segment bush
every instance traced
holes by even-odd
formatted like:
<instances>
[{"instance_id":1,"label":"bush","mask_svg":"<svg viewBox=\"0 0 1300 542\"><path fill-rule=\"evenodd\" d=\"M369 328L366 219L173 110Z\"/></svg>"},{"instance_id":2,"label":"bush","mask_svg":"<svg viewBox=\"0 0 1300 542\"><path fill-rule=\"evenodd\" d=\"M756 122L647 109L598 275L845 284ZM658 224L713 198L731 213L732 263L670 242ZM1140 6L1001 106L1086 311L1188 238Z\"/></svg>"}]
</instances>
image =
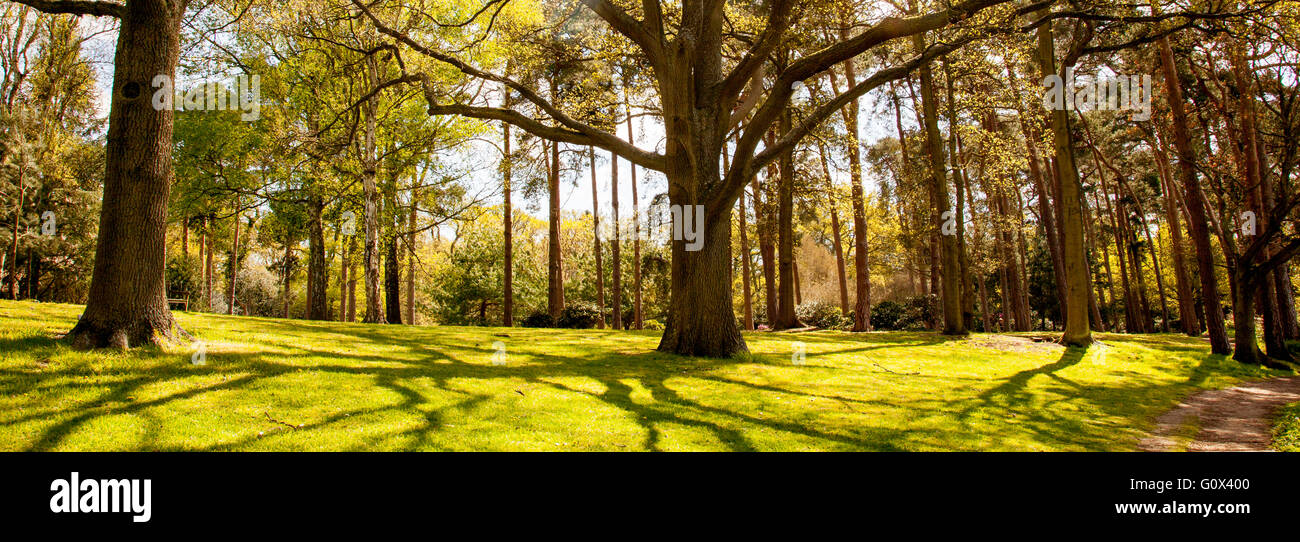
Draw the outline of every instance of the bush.
<instances>
[{"instance_id":1,"label":"bush","mask_svg":"<svg viewBox=\"0 0 1300 542\"><path fill-rule=\"evenodd\" d=\"M555 327L555 322L545 310L539 310L531 313L520 322L522 327L531 328L550 328Z\"/></svg>"},{"instance_id":2,"label":"bush","mask_svg":"<svg viewBox=\"0 0 1300 542\"><path fill-rule=\"evenodd\" d=\"M928 329L932 323L937 322L940 311L938 297L934 295L921 295L906 299L906 316L899 323L900 329L909 330L923 330Z\"/></svg>"},{"instance_id":3,"label":"bush","mask_svg":"<svg viewBox=\"0 0 1300 542\"><path fill-rule=\"evenodd\" d=\"M648 320L643 320L643 328L646 330L661 331L665 329L664 325L656 320L652 319Z\"/></svg>"},{"instance_id":4,"label":"bush","mask_svg":"<svg viewBox=\"0 0 1300 542\"><path fill-rule=\"evenodd\" d=\"M595 327L602 317L602 313L600 309L593 304L584 302L577 302L569 305L565 307L560 318L556 323L556 327L568 329L590 329Z\"/></svg>"},{"instance_id":5,"label":"bush","mask_svg":"<svg viewBox=\"0 0 1300 542\"><path fill-rule=\"evenodd\" d=\"M796 317L806 325L824 329L843 329L851 323L842 313L841 308L834 304L820 301L816 301L796 306Z\"/></svg>"},{"instance_id":6,"label":"bush","mask_svg":"<svg viewBox=\"0 0 1300 542\"><path fill-rule=\"evenodd\" d=\"M874 305L871 310L871 324L874 329L887 330L898 330L903 329L902 323L906 317L906 308L903 304L893 301L884 301Z\"/></svg>"}]
</instances>

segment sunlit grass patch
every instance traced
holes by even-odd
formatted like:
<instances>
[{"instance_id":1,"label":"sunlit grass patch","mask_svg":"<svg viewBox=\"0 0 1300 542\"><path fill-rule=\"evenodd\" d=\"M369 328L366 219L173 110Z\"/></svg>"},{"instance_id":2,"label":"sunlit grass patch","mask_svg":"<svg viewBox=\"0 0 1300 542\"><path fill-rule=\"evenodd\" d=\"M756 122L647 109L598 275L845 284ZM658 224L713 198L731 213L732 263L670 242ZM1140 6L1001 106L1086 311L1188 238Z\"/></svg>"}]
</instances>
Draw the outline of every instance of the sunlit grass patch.
<instances>
[{"instance_id":1,"label":"sunlit grass patch","mask_svg":"<svg viewBox=\"0 0 1300 542\"><path fill-rule=\"evenodd\" d=\"M180 313L177 318L206 348L205 365L194 365L193 345L128 352L81 352L62 347L54 338L72 327L81 307L0 301L0 450L459 450L608 451L641 450L1131 450L1155 417L1194 391L1273 374L1209 354L1205 341L1173 335L1103 335L1092 349L1064 349L1037 333L950 338L928 333L758 333L745 336L752 354L728 360L677 357L657 352L657 332L379 326ZM495 363L496 342L504 343L504 364Z\"/></svg>"}]
</instances>

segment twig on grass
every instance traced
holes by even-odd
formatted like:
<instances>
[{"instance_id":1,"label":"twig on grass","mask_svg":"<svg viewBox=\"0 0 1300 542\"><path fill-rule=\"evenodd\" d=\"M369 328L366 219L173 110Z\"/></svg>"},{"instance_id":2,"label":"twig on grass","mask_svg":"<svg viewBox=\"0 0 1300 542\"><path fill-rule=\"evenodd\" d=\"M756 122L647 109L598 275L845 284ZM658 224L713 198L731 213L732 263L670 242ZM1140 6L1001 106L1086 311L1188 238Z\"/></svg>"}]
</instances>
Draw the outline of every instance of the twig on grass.
<instances>
[{"instance_id":1,"label":"twig on grass","mask_svg":"<svg viewBox=\"0 0 1300 542\"><path fill-rule=\"evenodd\" d=\"M897 372L889 369L877 363L873 363L873 365L889 373L898 375L909 376L919 376L921 373L918 372L906 373Z\"/></svg>"},{"instance_id":2,"label":"twig on grass","mask_svg":"<svg viewBox=\"0 0 1300 542\"><path fill-rule=\"evenodd\" d=\"M264 416L270 421L277 424L283 425L292 429L297 429L303 427L302 425L294 425L274 418L270 416L268 412L264 412Z\"/></svg>"}]
</instances>

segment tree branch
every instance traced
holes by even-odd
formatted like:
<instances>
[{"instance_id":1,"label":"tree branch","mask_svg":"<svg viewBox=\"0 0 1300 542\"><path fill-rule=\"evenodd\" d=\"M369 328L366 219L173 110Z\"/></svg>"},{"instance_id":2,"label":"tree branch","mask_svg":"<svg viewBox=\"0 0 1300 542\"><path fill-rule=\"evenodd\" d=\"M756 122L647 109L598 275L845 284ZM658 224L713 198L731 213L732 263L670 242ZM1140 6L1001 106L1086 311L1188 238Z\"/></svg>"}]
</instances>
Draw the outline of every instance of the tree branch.
<instances>
[{"instance_id":1,"label":"tree branch","mask_svg":"<svg viewBox=\"0 0 1300 542\"><path fill-rule=\"evenodd\" d=\"M100 16L123 18L126 12L125 4L115 2L99 0L11 0L17 3L29 6L39 11L50 14L66 14Z\"/></svg>"}]
</instances>

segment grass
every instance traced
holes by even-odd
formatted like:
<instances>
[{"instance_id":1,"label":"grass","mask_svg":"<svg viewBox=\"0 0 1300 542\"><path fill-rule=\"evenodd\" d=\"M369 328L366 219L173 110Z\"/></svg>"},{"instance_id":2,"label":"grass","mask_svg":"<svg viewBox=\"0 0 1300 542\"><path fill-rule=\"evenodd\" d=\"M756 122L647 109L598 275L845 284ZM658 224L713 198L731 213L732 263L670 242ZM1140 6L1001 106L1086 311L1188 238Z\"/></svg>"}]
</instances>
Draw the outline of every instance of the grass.
<instances>
[{"instance_id":1,"label":"grass","mask_svg":"<svg viewBox=\"0 0 1300 542\"><path fill-rule=\"evenodd\" d=\"M1295 403L1284 408L1278 413L1272 446L1279 451L1288 452L1300 452L1300 403Z\"/></svg>"},{"instance_id":2,"label":"grass","mask_svg":"<svg viewBox=\"0 0 1300 542\"><path fill-rule=\"evenodd\" d=\"M193 349L92 352L70 350L55 339L74 324L81 307L1 301L0 306L0 450L587 450L786 450L1131 450L1158 415L1192 392L1276 374L1209 354L1205 341L1177 336L1100 336L1105 346L1069 350L1023 336L978 334L963 340L927 333L871 333L747 334L752 355L732 360L685 358L657 353L657 333L378 326L177 313L180 324L206 342L206 365L192 365ZM806 343L806 364L791 364L796 341ZM493 365L496 341L506 343L507 364Z\"/></svg>"}]
</instances>

